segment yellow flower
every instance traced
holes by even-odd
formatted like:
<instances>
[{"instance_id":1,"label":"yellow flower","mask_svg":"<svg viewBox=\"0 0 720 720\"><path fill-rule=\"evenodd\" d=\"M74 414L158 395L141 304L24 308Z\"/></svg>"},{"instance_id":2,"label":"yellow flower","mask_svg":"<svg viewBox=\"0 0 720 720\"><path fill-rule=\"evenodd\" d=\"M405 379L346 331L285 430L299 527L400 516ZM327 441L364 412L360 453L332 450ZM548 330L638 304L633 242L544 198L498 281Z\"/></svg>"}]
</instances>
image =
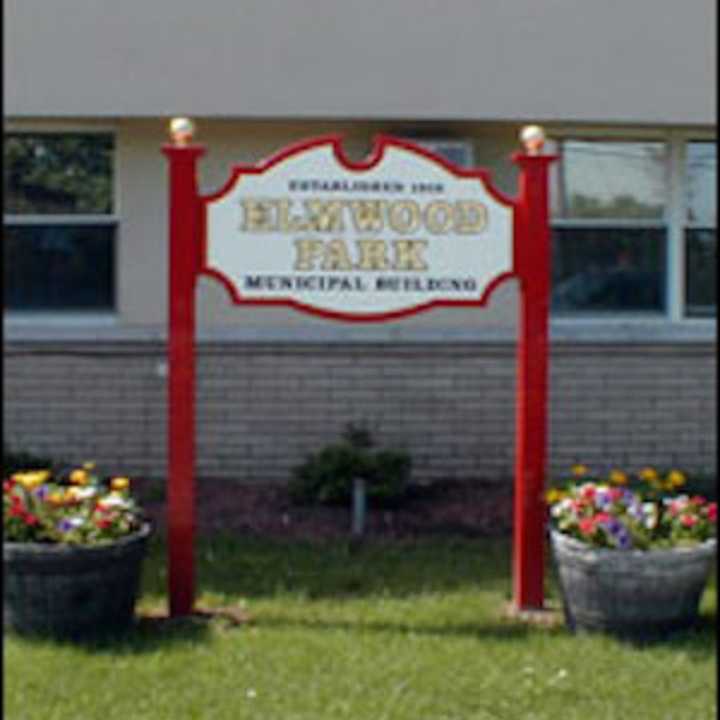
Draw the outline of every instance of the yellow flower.
<instances>
[{"instance_id":1,"label":"yellow flower","mask_svg":"<svg viewBox=\"0 0 720 720\"><path fill-rule=\"evenodd\" d=\"M79 493L79 487L70 487L65 490L64 497L64 502L74 502L79 500L78 491Z\"/></svg>"},{"instance_id":2,"label":"yellow flower","mask_svg":"<svg viewBox=\"0 0 720 720\"><path fill-rule=\"evenodd\" d=\"M681 471L673 470L667 475L666 480L671 488L678 488L682 486L686 483L686 477Z\"/></svg>"},{"instance_id":3,"label":"yellow flower","mask_svg":"<svg viewBox=\"0 0 720 720\"><path fill-rule=\"evenodd\" d=\"M51 477L51 472L48 470L34 470L32 471L25 471L20 473L16 473L11 477L26 489L31 490L41 485Z\"/></svg>"},{"instance_id":4,"label":"yellow flower","mask_svg":"<svg viewBox=\"0 0 720 720\"><path fill-rule=\"evenodd\" d=\"M545 497L547 504L553 504L562 500L565 496L564 492L556 488L551 488L546 492Z\"/></svg>"},{"instance_id":5,"label":"yellow flower","mask_svg":"<svg viewBox=\"0 0 720 720\"><path fill-rule=\"evenodd\" d=\"M54 491L47 496L47 502L52 505L57 506L64 504L65 500L64 494L58 491Z\"/></svg>"},{"instance_id":6,"label":"yellow flower","mask_svg":"<svg viewBox=\"0 0 720 720\"><path fill-rule=\"evenodd\" d=\"M655 483L658 479L658 472L654 468L650 467L645 467L639 471L638 476L643 480L649 483Z\"/></svg>"},{"instance_id":7,"label":"yellow flower","mask_svg":"<svg viewBox=\"0 0 720 720\"><path fill-rule=\"evenodd\" d=\"M88 461L88 462L83 463L83 469L90 471L94 470L96 466L96 463L92 461Z\"/></svg>"},{"instance_id":8,"label":"yellow flower","mask_svg":"<svg viewBox=\"0 0 720 720\"><path fill-rule=\"evenodd\" d=\"M628 480L627 474L620 470L615 469L610 472L609 477L609 482L614 485L623 485L627 484Z\"/></svg>"},{"instance_id":9,"label":"yellow flower","mask_svg":"<svg viewBox=\"0 0 720 720\"><path fill-rule=\"evenodd\" d=\"M571 472L574 477L580 478L589 475L589 468L582 464L576 464L571 467Z\"/></svg>"},{"instance_id":10,"label":"yellow flower","mask_svg":"<svg viewBox=\"0 0 720 720\"><path fill-rule=\"evenodd\" d=\"M114 477L111 481L110 486L112 490L117 491L121 491L129 489L130 482L129 478L125 477Z\"/></svg>"},{"instance_id":11,"label":"yellow flower","mask_svg":"<svg viewBox=\"0 0 720 720\"><path fill-rule=\"evenodd\" d=\"M89 475L86 469L74 469L70 474L69 478L70 482L76 485L86 485L89 480Z\"/></svg>"}]
</instances>

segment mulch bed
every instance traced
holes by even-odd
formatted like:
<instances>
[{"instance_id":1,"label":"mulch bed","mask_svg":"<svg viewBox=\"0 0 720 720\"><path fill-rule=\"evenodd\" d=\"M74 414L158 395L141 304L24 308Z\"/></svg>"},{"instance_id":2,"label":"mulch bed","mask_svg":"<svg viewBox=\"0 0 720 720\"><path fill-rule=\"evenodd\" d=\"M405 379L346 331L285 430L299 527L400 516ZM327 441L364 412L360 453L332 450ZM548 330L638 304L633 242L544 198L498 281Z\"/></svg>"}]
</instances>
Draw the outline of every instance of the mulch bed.
<instances>
[{"instance_id":1,"label":"mulch bed","mask_svg":"<svg viewBox=\"0 0 720 720\"><path fill-rule=\"evenodd\" d=\"M500 482L477 479L438 481L426 486L413 486L402 503L396 508L368 508L365 535L369 537L390 538L409 538L434 535L488 536L509 536L512 525L512 480ZM274 485L240 484L218 479L202 479L197 481L197 528L200 535L209 535L219 531L288 539L316 539L349 538L351 526L351 509L346 507L297 506L292 503L285 487ZM167 515L162 482L137 479L134 488L147 514L161 531L166 527Z\"/></svg>"}]
</instances>

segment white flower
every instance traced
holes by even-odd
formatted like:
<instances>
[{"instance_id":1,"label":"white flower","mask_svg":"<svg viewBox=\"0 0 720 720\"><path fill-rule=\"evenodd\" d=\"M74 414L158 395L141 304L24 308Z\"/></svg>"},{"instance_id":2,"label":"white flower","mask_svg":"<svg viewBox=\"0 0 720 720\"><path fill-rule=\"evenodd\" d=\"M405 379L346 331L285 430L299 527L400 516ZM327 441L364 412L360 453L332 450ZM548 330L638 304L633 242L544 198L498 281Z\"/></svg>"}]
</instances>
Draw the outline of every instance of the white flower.
<instances>
[{"instance_id":1,"label":"white flower","mask_svg":"<svg viewBox=\"0 0 720 720\"><path fill-rule=\"evenodd\" d=\"M645 502L642 506L644 517L643 523L646 528L652 530L657 524L658 518L655 504L652 502Z\"/></svg>"},{"instance_id":2,"label":"white flower","mask_svg":"<svg viewBox=\"0 0 720 720\"><path fill-rule=\"evenodd\" d=\"M98 492L96 488L89 486L78 488L75 493L75 497L80 500L88 499L95 496Z\"/></svg>"},{"instance_id":3,"label":"white flower","mask_svg":"<svg viewBox=\"0 0 720 720\"><path fill-rule=\"evenodd\" d=\"M119 495L114 493L110 493L110 494L102 498L100 502L104 508L125 508L129 507L129 502Z\"/></svg>"}]
</instances>

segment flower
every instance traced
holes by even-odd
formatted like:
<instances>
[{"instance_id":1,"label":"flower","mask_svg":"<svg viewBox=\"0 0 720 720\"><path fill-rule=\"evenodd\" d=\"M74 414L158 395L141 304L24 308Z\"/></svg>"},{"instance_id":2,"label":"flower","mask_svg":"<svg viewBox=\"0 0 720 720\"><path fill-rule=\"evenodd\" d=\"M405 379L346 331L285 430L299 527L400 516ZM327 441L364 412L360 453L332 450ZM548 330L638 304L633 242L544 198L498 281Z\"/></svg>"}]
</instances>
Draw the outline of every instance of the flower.
<instances>
[{"instance_id":1,"label":"flower","mask_svg":"<svg viewBox=\"0 0 720 720\"><path fill-rule=\"evenodd\" d=\"M667 475L666 480L672 488L677 488L681 487L686 484L686 479L685 475L681 472L677 470L673 470Z\"/></svg>"},{"instance_id":2,"label":"flower","mask_svg":"<svg viewBox=\"0 0 720 720\"><path fill-rule=\"evenodd\" d=\"M557 531L572 536L591 546L625 550L633 548L641 550L702 542L716 536L717 505L698 495L677 494L677 489L686 483L685 475L678 470L670 471L662 482L660 473L652 467L645 467L634 475L617 469L609 473L607 483L593 481L588 478L596 477L585 465L581 474L577 466L573 466L565 491L554 489L546 494L550 521Z\"/></svg>"},{"instance_id":3,"label":"flower","mask_svg":"<svg viewBox=\"0 0 720 720\"><path fill-rule=\"evenodd\" d=\"M130 479L122 476L113 477L108 483L102 480L95 471L94 463L86 463L80 468L75 468L67 475L47 470L30 470L15 473L3 481L3 532L5 541L91 545L111 541L137 531L142 524L143 514L129 491Z\"/></svg>"},{"instance_id":4,"label":"flower","mask_svg":"<svg viewBox=\"0 0 720 720\"><path fill-rule=\"evenodd\" d=\"M129 478L125 477L115 477L111 479L110 486L112 490L120 491L127 490L130 484Z\"/></svg>"},{"instance_id":5,"label":"flower","mask_svg":"<svg viewBox=\"0 0 720 720\"><path fill-rule=\"evenodd\" d=\"M89 482L90 476L88 471L84 468L80 468L72 471L69 476L70 482L76 485L85 485Z\"/></svg>"},{"instance_id":6,"label":"flower","mask_svg":"<svg viewBox=\"0 0 720 720\"><path fill-rule=\"evenodd\" d=\"M582 464L576 464L571 467L571 472L573 476L577 478L586 477L589 473L588 467Z\"/></svg>"}]
</instances>

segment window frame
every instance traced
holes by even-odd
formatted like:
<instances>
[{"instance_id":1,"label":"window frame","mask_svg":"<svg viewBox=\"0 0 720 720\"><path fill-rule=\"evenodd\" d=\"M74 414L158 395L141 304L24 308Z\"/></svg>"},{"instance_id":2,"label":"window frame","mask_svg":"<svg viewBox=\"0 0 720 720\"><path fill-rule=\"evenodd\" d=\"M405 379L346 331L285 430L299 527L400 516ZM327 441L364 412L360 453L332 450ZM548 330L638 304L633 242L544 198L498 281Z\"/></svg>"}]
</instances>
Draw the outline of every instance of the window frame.
<instances>
[{"instance_id":1,"label":"window frame","mask_svg":"<svg viewBox=\"0 0 720 720\"><path fill-rule=\"evenodd\" d=\"M549 153L553 144L567 140L621 142L664 142L667 147L667 200L664 216L657 220L622 220L564 218L550 217L551 228L593 227L638 228L665 228L666 240L665 309L661 311L596 313L582 311L557 314L551 313L551 324L561 327L595 326L600 324L614 326L649 324L663 326L674 324L701 329L715 330L716 316L702 317L688 317L685 308L685 230L689 226L686 220L686 185L685 166L687 145L691 142L717 142L717 136L709 130L645 128L585 128L558 126L548 130Z\"/></svg>"},{"instance_id":2,"label":"window frame","mask_svg":"<svg viewBox=\"0 0 720 720\"><path fill-rule=\"evenodd\" d=\"M20 214L3 212L3 227L33 226L103 225L115 228L112 256L115 292L113 308L93 310L59 309L6 309L4 313L5 319L10 325L45 325L49 323L60 323L75 326L115 323L119 314L117 291L119 287L118 280L118 250L121 228L120 196L118 177L118 129L116 125L102 124L55 123L51 125L22 122L22 124L10 122L3 125L3 137L10 135L108 135L112 137L113 145L112 179L112 212L104 214L82 213L24 213Z\"/></svg>"}]
</instances>

